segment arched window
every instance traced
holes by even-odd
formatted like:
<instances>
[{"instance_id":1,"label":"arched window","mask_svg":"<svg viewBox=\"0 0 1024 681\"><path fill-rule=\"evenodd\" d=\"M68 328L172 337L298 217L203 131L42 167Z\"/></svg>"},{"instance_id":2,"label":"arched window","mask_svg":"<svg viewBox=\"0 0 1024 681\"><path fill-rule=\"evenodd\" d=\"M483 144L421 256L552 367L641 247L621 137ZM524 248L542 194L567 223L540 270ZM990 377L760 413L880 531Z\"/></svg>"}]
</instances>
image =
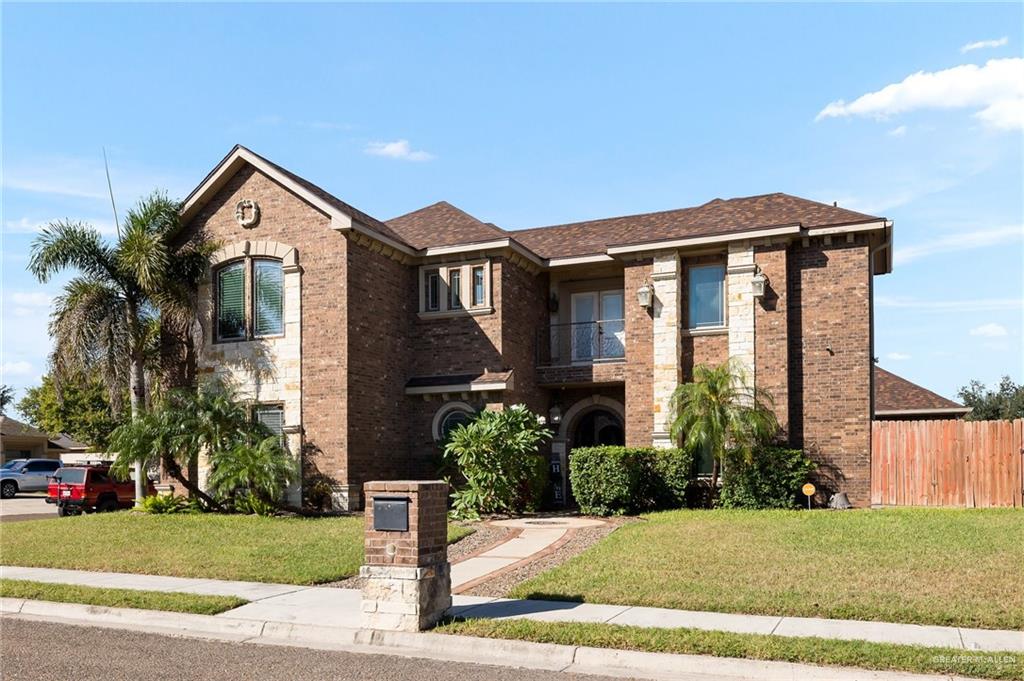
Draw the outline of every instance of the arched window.
<instances>
[{"instance_id":1,"label":"arched window","mask_svg":"<svg viewBox=\"0 0 1024 681\"><path fill-rule=\"evenodd\" d=\"M442 443L447 441L452 431L460 425L470 422L476 412L468 404L461 402L455 402L444 405L434 416L433 433L435 441Z\"/></svg>"},{"instance_id":2,"label":"arched window","mask_svg":"<svg viewBox=\"0 0 1024 681\"><path fill-rule=\"evenodd\" d=\"M281 260L266 258L247 258L221 265L215 273L216 341L234 341L252 338L279 336L284 334L284 272Z\"/></svg>"}]
</instances>

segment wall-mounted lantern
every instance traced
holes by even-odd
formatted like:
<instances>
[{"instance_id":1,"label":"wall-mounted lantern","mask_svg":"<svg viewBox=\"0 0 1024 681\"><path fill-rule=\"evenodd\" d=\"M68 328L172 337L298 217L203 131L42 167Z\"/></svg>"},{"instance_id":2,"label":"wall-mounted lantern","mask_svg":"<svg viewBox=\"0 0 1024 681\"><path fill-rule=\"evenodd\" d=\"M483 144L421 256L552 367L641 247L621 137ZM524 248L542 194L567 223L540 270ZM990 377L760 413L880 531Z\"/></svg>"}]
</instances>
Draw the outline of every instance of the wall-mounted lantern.
<instances>
[{"instance_id":1,"label":"wall-mounted lantern","mask_svg":"<svg viewBox=\"0 0 1024 681\"><path fill-rule=\"evenodd\" d=\"M637 300L640 306L646 309L650 309L653 304L653 290L649 283L645 283L637 289Z\"/></svg>"},{"instance_id":2,"label":"wall-mounted lantern","mask_svg":"<svg viewBox=\"0 0 1024 681\"><path fill-rule=\"evenodd\" d=\"M550 423L556 426L560 424L562 420L562 411L559 405L556 403L551 407L549 411L549 415Z\"/></svg>"},{"instance_id":3,"label":"wall-mounted lantern","mask_svg":"<svg viewBox=\"0 0 1024 681\"><path fill-rule=\"evenodd\" d=\"M768 279L759 268L751 280L752 292L754 299L761 299L765 296L766 287L768 283Z\"/></svg>"}]
</instances>

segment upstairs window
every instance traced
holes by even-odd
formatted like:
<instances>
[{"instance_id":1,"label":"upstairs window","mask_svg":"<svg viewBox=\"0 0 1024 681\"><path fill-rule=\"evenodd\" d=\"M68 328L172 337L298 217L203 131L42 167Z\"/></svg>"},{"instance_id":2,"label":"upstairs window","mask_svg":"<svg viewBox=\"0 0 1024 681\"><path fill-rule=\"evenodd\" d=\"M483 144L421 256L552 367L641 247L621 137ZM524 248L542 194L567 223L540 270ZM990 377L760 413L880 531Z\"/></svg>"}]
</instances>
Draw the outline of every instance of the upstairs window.
<instances>
[{"instance_id":1,"label":"upstairs window","mask_svg":"<svg viewBox=\"0 0 1024 681\"><path fill-rule=\"evenodd\" d=\"M218 270L216 278L217 330L217 339L222 340L237 340L245 337L245 267L242 261L225 266Z\"/></svg>"},{"instance_id":2,"label":"upstairs window","mask_svg":"<svg viewBox=\"0 0 1024 681\"><path fill-rule=\"evenodd\" d=\"M220 266L214 274L215 341L236 341L256 338L280 336L284 334L284 274L281 260L266 258L248 258Z\"/></svg>"},{"instance_id":3,"label":"upstairs window","mask_svg":"<svg viewBox=\"0 0 1024 681\"><path fill-rule=\"evenodd\" d=\"M689 270L689 303L688 307L689 321L689 328L694 329L720 327L725 325L724 289L725 277L725 265L692 266Z\"/></svg>"},{"instance_id":4,"label":"upstairs window","mask_svg":"<svg viewBox=\"0 0 1024 681\"><path fill-rule=\"evenodd\" d=\"M477 314L490 312L490 303L489 262L478 262L465 263L424 267L420 270L419 291L419 313L428 313Z\"/></svg>"},{"instance_id":5,"label":"upstairs window","mask_svg":"<svg viewBox=\"0 0 1024 681\"><path fill-rule=\"evenodd\" d=\"M454 310L462 309L462 283L461 268L456 269L449 269L449 309Z\"/></svg>"},{"instance_id":6,"label":"upstairs window","mask_svg":"<svg viewBox=\"0 0 1024 681\"><path fill-rule=\"evenodd\" d=\"M255 260L253 266L254 294L254 335L258 337L280 335L284 333L283 316L284 281L281 262L274 260Z\"/></svg>"},{"instance_id":7,"label":"upstairs window","mask_svg":"<svg viewBox=\"0 0 1024 681\"><path fill-rule=\"evenodd\" d=\"M438 311L440 308L440 274L438 270L429 270L425 272L424 295L425 296L424 307L425 311Z\"/></svg>"}]
</instances>

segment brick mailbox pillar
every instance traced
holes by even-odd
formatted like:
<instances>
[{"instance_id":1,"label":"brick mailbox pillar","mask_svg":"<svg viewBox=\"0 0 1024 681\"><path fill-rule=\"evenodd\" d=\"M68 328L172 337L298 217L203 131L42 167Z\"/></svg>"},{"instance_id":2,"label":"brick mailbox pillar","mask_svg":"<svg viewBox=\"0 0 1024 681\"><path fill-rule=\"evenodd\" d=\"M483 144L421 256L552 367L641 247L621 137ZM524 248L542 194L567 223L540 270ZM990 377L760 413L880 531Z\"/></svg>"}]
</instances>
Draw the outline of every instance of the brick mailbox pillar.
<instances>
[{"instance_id":1,"label":"brick mailbox pillar","mask_svg":"<svg viewBox=\"0 0 1024 681\"><path fill-rule=\"evenodd\" d=\"M428 628L438 621L451 605L450 565L447 559L447 483L440 481L385 481L365 483L365 558L359 574L365 579L362 591L361 623L364 628L385 630L418 631Z\"/></svg>"}]
</instances>

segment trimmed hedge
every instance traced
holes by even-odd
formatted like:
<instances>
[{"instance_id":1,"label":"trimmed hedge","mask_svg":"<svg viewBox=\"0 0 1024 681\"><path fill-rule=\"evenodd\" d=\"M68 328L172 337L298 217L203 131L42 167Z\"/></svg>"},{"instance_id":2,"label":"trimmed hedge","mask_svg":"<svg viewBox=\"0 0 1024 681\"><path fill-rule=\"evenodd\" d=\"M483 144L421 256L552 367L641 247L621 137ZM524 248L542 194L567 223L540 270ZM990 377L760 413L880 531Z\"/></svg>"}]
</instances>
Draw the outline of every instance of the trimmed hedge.
<instances>
[{"instance_id":1,"label":"trimmed hedge","mask_svg":"<svg viewBox=\"0 0 1024 681\"><path fill-rule=\"evenodd\" d=\"M571 454L570 479L574 496L582 513L596 515L615 515L681 507L685 505L687 489L693 478L693 456L681 449L632 448L617 446L599 446L573 449Z\"/></svg>"},{"instance_id":2,"label":"trimmed hedge","mask_svg":"<svg viewBox=\"0 0 1024 681\"><path fill-rule=\"evenodd\" d=\"M774 446L767 446L755 450L750 461L736 453L728 453L722 475L722 486L717 505L726 508L766 509L779 508L791 508L797 505L799 492L815 465L801 450Z\"/></svg>"}]
</instances>

